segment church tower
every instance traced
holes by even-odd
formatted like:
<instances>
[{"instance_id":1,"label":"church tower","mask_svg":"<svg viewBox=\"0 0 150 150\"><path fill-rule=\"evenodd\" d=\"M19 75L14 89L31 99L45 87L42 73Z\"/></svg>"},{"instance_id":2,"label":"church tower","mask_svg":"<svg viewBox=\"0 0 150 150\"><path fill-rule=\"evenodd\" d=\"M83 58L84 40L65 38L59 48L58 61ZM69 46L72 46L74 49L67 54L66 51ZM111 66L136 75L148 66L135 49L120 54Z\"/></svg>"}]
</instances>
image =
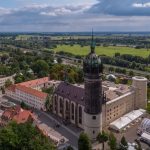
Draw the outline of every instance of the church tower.
<instances>
[{"instance_id":1,"label":"church tower","mask_svg":"<svg viewBox=\"0 0 150 150\"><path fill-rule=\"evenodd\" d=\"M84 79L84 83L85 93L84 97L85 101L84 118L84 131L90 138L92 140L96 139L98 133L102 131L102 103L103 99L102 92L102 81L101 77L102 73L102 64L100 59L95 53L95 43L93 37L93 33L92 31L92 36L91 49L90 53L85 57L83 63Z\"/></svg>"}]
</instances>

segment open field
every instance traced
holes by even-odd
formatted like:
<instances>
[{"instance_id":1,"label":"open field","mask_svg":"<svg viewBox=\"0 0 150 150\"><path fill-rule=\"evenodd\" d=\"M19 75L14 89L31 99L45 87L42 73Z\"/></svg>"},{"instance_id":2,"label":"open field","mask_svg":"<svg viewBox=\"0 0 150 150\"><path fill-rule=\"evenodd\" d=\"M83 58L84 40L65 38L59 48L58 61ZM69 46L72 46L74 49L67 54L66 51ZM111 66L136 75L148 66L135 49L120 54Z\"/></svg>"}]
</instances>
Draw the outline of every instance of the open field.
<instances>
[{"instance_id":1,"label":"open field","mask_svg":"<svg viewBox=\"0 0 150 150\"><path fill-rule=\"evenodd\" d=\"M139 56L146 57L150 54L150 50L142 49L137 49L128 47L124 47L110 46L109 47L97 46L96 49L96 53L99 55L103 55L112 56L116 53L119 52L121 54L129 54ZM88 46L81 47L80 45L68 46L70 45L59 45L53 50L56 52L62 51L71 53L77 55L85 55L89 53L90 47Z\"/></svg>"},{"instance_id":2,"label":"open field","mask_svg":"<svg viewBox=\"0 0 150 150\"><path fill-rule=\"evenodd\" d=\"M32 36L30 35L18 35L16 38L16 40L26 40Z\"/></svg>"}]
</instances>

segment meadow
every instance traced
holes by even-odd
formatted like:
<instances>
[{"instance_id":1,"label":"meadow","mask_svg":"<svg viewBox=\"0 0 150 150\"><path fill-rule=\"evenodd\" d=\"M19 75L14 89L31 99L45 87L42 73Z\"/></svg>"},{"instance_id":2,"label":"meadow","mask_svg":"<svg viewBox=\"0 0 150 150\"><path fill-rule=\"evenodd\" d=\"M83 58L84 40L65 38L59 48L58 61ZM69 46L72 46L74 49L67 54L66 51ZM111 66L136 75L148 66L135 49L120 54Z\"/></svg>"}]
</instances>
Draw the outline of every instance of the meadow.
<instances>
[{"instance_id":1,"label":"meadow","mask_svg":"<svg viewBox=\"0 0 150 150\"><path fill-rule=\"evenodd\" d=\"M150 55L150 50L144 49L137 49L129 47L125 47L111 46L105 47L101 46L97 46L95 51L96 51L97 54L100 55L114 56L115 53L126 54L130 54L136 56L140 56L145 58L146 57L149 55ZM54 49L55 53L56 52L62 51L71 53L75 55L84 55L88 54L90 50L90 46L86 46L82 47L79 45L69 46L71 45L57 45L57 48Z\"/></svg>"}]
</instances>

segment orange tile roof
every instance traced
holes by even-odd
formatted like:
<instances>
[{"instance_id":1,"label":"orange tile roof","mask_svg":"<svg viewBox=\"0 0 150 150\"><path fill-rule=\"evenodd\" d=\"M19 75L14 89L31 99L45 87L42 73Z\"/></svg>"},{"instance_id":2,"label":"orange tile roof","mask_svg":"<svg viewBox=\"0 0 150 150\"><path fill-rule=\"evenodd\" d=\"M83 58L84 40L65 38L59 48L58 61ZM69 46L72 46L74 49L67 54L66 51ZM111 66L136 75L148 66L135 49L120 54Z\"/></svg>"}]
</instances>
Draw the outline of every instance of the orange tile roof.
<instances>
[{"instance_id":1,"label":"orange tile roof","mask_svg":"<svg viewBox=\"0 0 150 150\"><path fill-rule=\"evenodd\" d=\"M20 109L20 112L13 117L13 121L14 120L18 123L23 123L27 122L31 117L32 119L32 113L30 111L22 109Z\"/></svg>"},{"instance_id":2,"label":"orange tile roof","mask_svg":"<svg viewBox=\"0 0 150 150\"><path fill-rule=\"evenodd\" d=\"M44 77L44 78L37 79L25 82L17 84L20 85L22 85L28 87L33 87L38 85L43 84L49 81L49 78L48 77Z\"/></svg>"},{"instance_id":3,"label":"orange tile roof","mask_svg":"<svg viewBox=\"0 0 150 150\"><path fill-rule=\"evenodd\" d=\"M28 87L18 84L14 85L12 85L6 89L9 90L13 92L16 92L16 88L17 89L23 92L37 97L43 100L44 98L45 100L48 94L45 93L31 88L29 87Z\"/></svg>"},{"instance_id":4,"label":"orange tile roof","mask_svg":"<svg viewBox=\"0 0 150 150\"><path fill-rule=\"evenodd\" d=\"M25 93L27 93L31 95L35 95L34 96L39 98L42 99L46 99L46 98L48 94L45 93L31 88L29 87L24 86L20 85L16 85L16 89L17 89Z\"/></svg>"},{"instance_id":5,"label":"orange tile roof","mask_svg":"<svg viewBox=\"0 0 150 150\"><path fill-rule=\"evenodd\" d=\"M13 116L19 112L21 108L18 104L17 106L9 108L10 109L6 109L2 115L2 117L4 117L10 120L14 117Z\"/></svg>"},{"instance_id":6,"label":"orange tile roof","mask_svg":"<svg viewBox=\"0 0 150 150\"><path fill-rule=\"evenodd\" d=\"M15 92L16 85L12 85L8 87L7 90L9 90L13 92Z\"/></svg>"},{"instance_id":7,"label":"orange tile roof","mask_svg":"<svg viewBox=\"0 0 150 150\"><path fill-rule=\"evenodd\" d=\"M6 118L10 119L12 115L12 112L8 110L4 111L4 113L2 115L2 117L6 117Z\"/></svg>"}]
</instances>

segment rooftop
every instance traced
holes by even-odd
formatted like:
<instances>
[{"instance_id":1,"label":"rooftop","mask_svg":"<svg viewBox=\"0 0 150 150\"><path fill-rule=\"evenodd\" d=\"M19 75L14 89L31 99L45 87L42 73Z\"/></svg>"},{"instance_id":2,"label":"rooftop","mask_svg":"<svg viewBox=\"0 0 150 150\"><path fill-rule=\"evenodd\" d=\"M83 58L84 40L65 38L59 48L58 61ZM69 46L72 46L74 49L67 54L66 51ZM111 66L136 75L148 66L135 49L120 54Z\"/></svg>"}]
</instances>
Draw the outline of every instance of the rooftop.
<instances>
[{"instance_id":1,"label":"rooftop","mask_svg":"<svg viewBox=\"0 0 150 150\"><path fill-rule=\"evenodd\" d=\"M103 91L105 92L106 96L107 99L105 100L109 101L114 99L127 93L131 91L131 87L127 85L121 84L116 84L112 82L108 81L103 81L102 84ZM74 84L75 87L76 85L76 87L84 89L84 84Z\"/></svg>"},{"instance_id":2,"label":"rooftop","mask_svg":"<svg viewBox=\"0 0 150 150\"><path fill-rule=\"evenodd\" d=\"M28 121L31 116L32 118L32 113L29 111L28 110L20 109L19 113L14 116L13 119L14 120L18 123L24 123Z\"/></svg>"},{"instance_id":3,"label":"rooftop","mask_svg":"<svg viewBox=\"0 0 150 150\"><path fill-rule=\"evenodd\" d=\"M25 93L32 95L41 99L45 99L47 96L47 94L43 92L33 89L29 87L28 87L18 84L14 85L13 85L8 88L8 90L13 91L11 92L16 92L14 91L19 90Z\"/></svg>"},{"instance_id":4,"label":"rooftop","mask_svg":"<svg viewBox=\"0 0 150 150\"><path fill-rule=\"evenodd\" d=\"M55 93L61 96L69 99L78 103L82 105L84 105L84 98L83 100L84 93L84 89L80 87L75 86L71 84L65 82L61 82L58 86L55 91Z\"/></svg>"},{"instance_id":5,"label":"rooftop","mask_svg":"<svg viewBox=\"0 0 150 150\"><path fill-rule=\"evenodd\" d=\"M49 81L49 78L48 77L44 77L44 78L37 79L25 82L20 83L17 85L22 85L28 87L35 87L35 86L43 84Z\"/></svg>"}]
</instances>

